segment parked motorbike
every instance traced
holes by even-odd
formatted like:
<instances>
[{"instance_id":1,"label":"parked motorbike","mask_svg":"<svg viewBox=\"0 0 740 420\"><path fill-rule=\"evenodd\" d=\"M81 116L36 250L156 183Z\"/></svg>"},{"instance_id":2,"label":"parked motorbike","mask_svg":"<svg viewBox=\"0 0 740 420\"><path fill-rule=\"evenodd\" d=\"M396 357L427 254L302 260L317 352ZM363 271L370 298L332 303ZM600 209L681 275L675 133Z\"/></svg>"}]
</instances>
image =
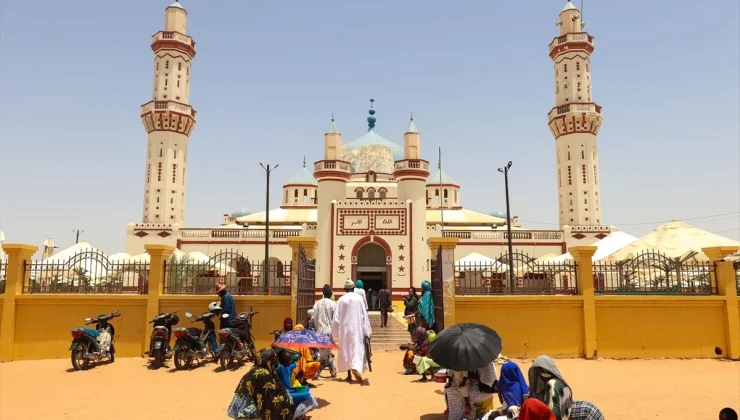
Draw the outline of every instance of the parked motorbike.
<instances>
[{"instance_id":1,"label":"parked motorbike","mask_svg":"<svg viewBox=\"0 0 740 420\"><path fill-rule=\"evenodd\" d=\"M179 324L179 318L175 311L170 313L161 313L148 323L153 323L153 330L150 339L150 344L149 351L146 352L151 360L152 366L155 368L163 367L164 361L172 358L172 354L170 341L172 326Z\"/></svg>"},{"instance_id":2,"label":"parked motorbike","mask_svg":"<svg viewBox=\"0 0 740 420\"><path fill-rule=\"evenodd\" d=\"M230 328L221 329L217 332L221 343L220 358L220 364L223 369L231 368L236 360L240 366L244 361L254 362L256 357L256 350L252 333L252 317L260 312L253 312L251 307L249 312L243 312L238 314L236 318L229 321ZM229 319L229 314L223 314L221 318Z\"/></svg>"},{"instance_id":3,"label":"parked motorbike","mask_svg":"<svg viewBox=\"0 0 740 420\"><path fill-rule=\"evenodd\" d=\"M205 312L195 319L191 313L187 312L184 314L189 318L194 318L190 323L200 322L204 322L204 330L193 327L187 328L179 328L174 331L176 339L174 350L174 360L176 369L181 370L190 368L194 359L197 359L198 363L210 357L212 361L216 362L217 358L217 349L213 349L210 340L210 336L215 334L215 325L211 319L219 314L215 312Z\"/></svg>"},{"instance_id":4,"label":"parked motorbike","mask_svg":"<svg viewBox=\"0 0 740 420\"><path fill-rule=\"evenodd\" d=\"M103 314L93 318L85 318L85 325L95 324L95 328L76 328L70 331L74 339L70 347L72 367L76 370L86 369L91 361L95 363L107 358L112 364L115 359L115 349L113 340L115 333L115 329L108 321L121 315L118 310L109 314Z\"/></svg>"}]
</instances>

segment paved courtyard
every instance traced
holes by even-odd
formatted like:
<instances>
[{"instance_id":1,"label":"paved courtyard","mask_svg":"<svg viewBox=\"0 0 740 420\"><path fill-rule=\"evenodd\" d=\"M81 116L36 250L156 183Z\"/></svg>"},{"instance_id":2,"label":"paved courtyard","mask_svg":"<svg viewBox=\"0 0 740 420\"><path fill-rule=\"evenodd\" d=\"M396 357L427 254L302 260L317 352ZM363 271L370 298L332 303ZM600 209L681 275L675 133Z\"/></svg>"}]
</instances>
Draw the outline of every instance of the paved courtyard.
<instances>
[{"instance_id":1,"label":"paved courtyard","mask_svg":"<svg viewBox=\"0 0 740 420\"><path fill-rule=\"evenodd\" d=\"M143 358L120 359L111 365L102 365L87 371L69 372L70 363L67 359L5 363L0 365L0 418L19 420L32 419L117 420L140 419L215 420L228 418L225 413L238 381L248 368L221 373L213 363L185 372L175 372L171 366L157 371L149 370ZM564 359L555 361L573 388L575 397L593 401L601 407L608 419L715 419L720 407L731 406L740 410L740 363L714 360L599 360ZM433 383L412 383L413 377L401 376L401 352L379 352L374 357L374 372L367 374L371 386L363 387L338 381L321 381L313 391L322 406L311 413L314 420L350 418L360 420L381 418L443 420L444 403L440 385ZM522 368L526 371L530 363L523 363Z\"/></svg>"}]
</instances>

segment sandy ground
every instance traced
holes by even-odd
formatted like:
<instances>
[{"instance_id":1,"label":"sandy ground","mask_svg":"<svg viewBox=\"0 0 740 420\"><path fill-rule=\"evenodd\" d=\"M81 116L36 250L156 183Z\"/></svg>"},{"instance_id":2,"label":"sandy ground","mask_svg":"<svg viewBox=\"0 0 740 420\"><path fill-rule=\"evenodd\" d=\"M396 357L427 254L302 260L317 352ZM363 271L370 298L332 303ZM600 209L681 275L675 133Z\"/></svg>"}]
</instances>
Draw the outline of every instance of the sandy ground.
<instances>
[{"instance_id":1,"label":"sandy ground","mask_svg":"<svg viewBox=\"0 0 740 420\"><path fill-rule=\"evenodd\" d=\"M121 359L110 365L102 365L87 371L71 372L69 360L56 360L6 363L0 365L0 419L103 419L110 420L133 419L176 419L181 420L228 419L225 413L238 381L248 368L222 372L213 364L180 373L166 367L156 371L147 369L144 359ZM562 359L555 362L572 387L576 398L594 401L603 411L607 419L716 419L719 410L728 405L740 411L740 363L714 360L600 360ZM370 386L348 384L342 381L319 381L312 392L322 406L311 413L313 419L375 419L382 418L443 420L444 400L437 383L412 383L416 377L400 376L401 352L384 352L373 355L375 371L366 375L370 381ZM526 374L529 362L521 365Z\"/></svg>"}]
</instances>

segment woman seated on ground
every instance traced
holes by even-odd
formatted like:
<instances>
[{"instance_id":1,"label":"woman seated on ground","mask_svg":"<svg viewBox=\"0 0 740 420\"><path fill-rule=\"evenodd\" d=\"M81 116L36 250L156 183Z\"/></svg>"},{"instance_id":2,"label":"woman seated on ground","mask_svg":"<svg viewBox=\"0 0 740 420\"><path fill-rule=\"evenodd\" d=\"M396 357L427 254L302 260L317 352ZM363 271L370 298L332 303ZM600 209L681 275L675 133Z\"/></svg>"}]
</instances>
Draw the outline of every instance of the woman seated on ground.
<instances>
[{"instance_id":1,"label":"woman seated on ground","mask_svg":"<svg viewBox=\"0 0 740 420\"><path fill-rule=\"evenodd\" d=\"M294 418L302 418L309 411L319 406L313 397L307 387L301 386L294 373L298 359L300 359L300 354L294 351L283 349L279 349L278 356L279 364L277 367L277 375L280 379L281 383L286 387L290 395L293 404L295 408L295 414Z\"/></svg>"},{"instance_id":2,"label":"woman seated on ground","mask_svg":"<svg viewBox=\"0 0 740 420\"><path fill-rule=\"evenodd\" d=\"M227 411L228 416L235 419L264 419L285 420L294 419L295 407L291 404L290 394L277 375L277 368L279 364L275 351L271 347L260 351L257 355L255 363L248 373L244 375L237 387L231 403Z\"/></svg>"},{"instance_id":3,"label":"woman seated on ground","mask_svg":"<svg viewBox=\"0 0 740 420\"><path fill-rule=\"evenodd\" d=\"M502 366L500 376L496 386L498 393L499 400L504 405L488 413L483 419L486 420L513 418L518 413L523 402L528 398L529 394L528 387L522 372L516 363L509 361Z\"/></svg>"},{"instance_id":4,"label":"woman seated on ground","mask_svg":"<svg viewBox=\"0 0 740 420\"><path fill-rule=\"evenodd\" d=\"M571 389L555 365L552 359L546 356L539 356L535 360L530 368L528 373L529 381L529 389L531 396L545 403L554 413L556 420L570 419L570 415L573 403Z\"/></svg>"},{"instance_id":5,"label":"woman seated on ground","mask_svg":"<svg viewBox=\"0 0 740 420\"><path fill-rule=\"evenodd\" d=\"M437 336L432 331L428 331L422 327L418 327L412 335L412 344L401 346L401 350L405 350L403 365L405 369L404 374L409 375L416 373L422 375L421 382L428 381L427 375L433 375L440 367L428 355L429 342Z\"/></svg>"},{"instance_id":6,"label":"woman seated on ground","mask_svg":"<svg viewBox=\"0 0 740 420\"><path fill-rule=\"evenodd\" d=\"M300 354L300 357L296 364L294 373L298 380L302 385L306 385L308 380L314 380L320 367L320 362L314 360L311 349L307 348L304 348L296 351ZM299 324L295 326L294 330L300 330L304 329L303 325Z\"/></svg>"},{"instance_id":7,"label":"woman seated on ground","mask_svg":"<svg viewBox=\"0 0 740 420\"><path fill-rule=\"evenodd\" d=\"M493 410L493 398L495 391L494 385L496 381L496 371L494 363L490 363L484 367L468 374L467 387L469 400L475 411L475 418L480 418L484 416L489 412ZM449 387L445 389L445 393L448 409L448 420L460 420L464 418L465 414L465 400L456 387Z\"/></svg>"},{"instance_id":8,"label":"woman seated on ground","mask_svg":"<svg viewBox=\"0 0 740 420\"><path fill-rule=\"evenodd\" d=\"M531 398L523 402L518 418L520 420L555 420L555 416L553 412L549 407L539 400Z\"/></svg>"}]
</instances>

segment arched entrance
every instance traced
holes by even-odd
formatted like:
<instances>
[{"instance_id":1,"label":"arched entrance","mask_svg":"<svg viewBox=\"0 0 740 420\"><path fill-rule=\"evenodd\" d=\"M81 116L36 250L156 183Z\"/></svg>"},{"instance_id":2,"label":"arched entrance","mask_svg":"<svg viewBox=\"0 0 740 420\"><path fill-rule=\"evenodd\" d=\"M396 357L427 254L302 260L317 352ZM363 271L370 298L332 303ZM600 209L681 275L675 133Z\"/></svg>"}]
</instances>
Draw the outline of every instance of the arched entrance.
<instances>
[{"instance_id":1,"label":"arched entrance","mask_svg":"<svg viewBox=\"0 0 740 420\"><path fill-rule=\"evenodd\" d=\"M366 290L372 289L377 291L383 288L388 288L388 273L389 275L388 257L386 250L382 245L376 242L366 242L359 247L356 256L356 264L353 264L353 280L362 279Z\"/></svg>"}]
</instances>

